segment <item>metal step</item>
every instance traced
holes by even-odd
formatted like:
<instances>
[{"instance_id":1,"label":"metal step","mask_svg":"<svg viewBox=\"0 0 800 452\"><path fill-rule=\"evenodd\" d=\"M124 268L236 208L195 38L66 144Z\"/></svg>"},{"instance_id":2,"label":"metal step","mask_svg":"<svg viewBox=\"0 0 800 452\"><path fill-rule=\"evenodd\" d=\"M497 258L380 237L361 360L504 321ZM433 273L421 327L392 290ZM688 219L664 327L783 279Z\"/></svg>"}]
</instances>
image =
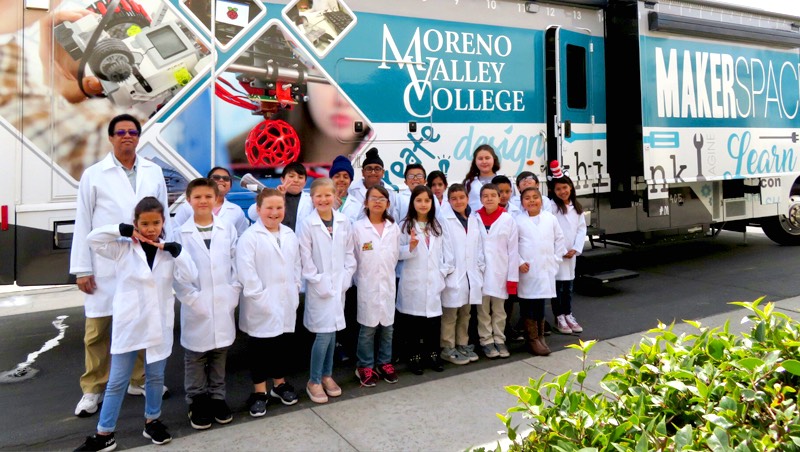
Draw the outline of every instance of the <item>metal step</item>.
<instances>
[{"instance_id":1,"label":"metal step","mask_svg":"<svg viewBox=\"0 0 800 452\"><path fill-rule=\"evenodd\" d=\"M639 276L639 273L634 271L623 269L617 269L613 270L590 274L582 274L580 277L588 282L603 284L611 282L634 278Z\"/></svg>"}]
</instances>

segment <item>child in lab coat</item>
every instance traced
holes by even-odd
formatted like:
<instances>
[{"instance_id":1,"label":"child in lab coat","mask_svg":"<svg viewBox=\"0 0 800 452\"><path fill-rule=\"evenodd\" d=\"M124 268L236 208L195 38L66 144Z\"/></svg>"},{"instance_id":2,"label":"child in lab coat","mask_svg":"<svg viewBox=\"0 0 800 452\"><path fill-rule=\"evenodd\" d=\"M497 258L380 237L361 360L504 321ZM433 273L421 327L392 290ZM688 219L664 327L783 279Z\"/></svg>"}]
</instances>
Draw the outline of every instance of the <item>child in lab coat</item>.
<instances>
[{"instance_id":1,"label":"child in lab coat","mask_svg":"<svg viewBox=\"0 0 800 452\"><path fill-rule=\"evenodd\" d=\"M111 355L111 366L107 388L104 396L96 434L89 437L77 450L111 450L116 447L114 433L127 386L139 350L145 350L145 421L143 435L159 445L169 442L172 438L164 424L160 422L164 372L167 357L171 354L173 338L174 310L173 283L191 284L197 278L197 270L188 253L182 253L180 244L172 242L165 243L160 241L163 236L165 218L163 205L154 197L145 197L134 208L134 224L111 224L97 228L88 235L87 240L93 251L116 262L117 284L113 301Z\"/></svg>"},{"instance_id":2,"label":"child in lab coat","mask_svg":"<svg viewBox=\"0 0 800 452\"><path fill-rule=\"evenodd\" d=\"M481 201L483 206L470 217L469 229L479 230L483 240L485 267L483 274L482 302L478 309L478 332L483 352L487 358L508 357L510 354L505 343L506 338L504 333L506 318L504 303L510 294L515 294L519 271L518 234L515 221L512 216L499 206L500 196L498 187L492 183L481 186Z\"/></svg>"},{"instance_id":3,"label":"child in lab coat","mask_svg":"<svg viewBox=\"0 0 800 452\"><path fill-rule=\"evenodd\" d=\"M195 284L189 285L176 284L176 293L181 303L181 344L185 350L184 359L185 367L184 382L191 426L199 430L210 428L213 420L221 424L232 422L232 414L226 402L225 372L228 348L233 344L236 336L234 312L239 300L240 286L235 269L235 250L238 232L234 224L212 214L219 193L218 184L213 179L199 178L188 183L186 191L186 199L194 214L176 230L175 237L198 268L198 279Z\"/></svg>"},{"instance_id":4,"label":"child in lab coat","mask_svg":"<svg viewBox=\"0 0 800 452\"><path fill-rule=\"evenodd\" d=\"M357 365L356 374L362 386L373 387L381 377L388 383L396 383L398 378L391 362L396 288L395 269L399 256L399 244L400 230L389 213L390 205L388 190L376 184L367 190L365 205L365 216L353 224L355 255L358 264L355 278L358 289L357 296L357 319L360 326L357 349ZM375 359L375 337L379 333L379 340L377 363Z\"/></svg>"},{"instance_id":5,"label":"child in lab coat","mask_svg":"<svg viewBox=\"0 0 800 452\"><path fill-rule=\"evenodd\" d=\"M468 229L470 211L466 189L461 183L455 183L447 191L447 198L443 203L443 210L439 215L447 240L451 243L454 255L454 272L447 276L445 289L442 294L442 316L440 344L442 348L441 358L454 364L461 365L478 360L478 356L474 351L474 345L470 344L468 331L472 306L482 304L482 274L485 267L481 234L475 229Z\"/></svg>"},{"instance_id":6,"label":"child in lab coat","mask_svg":"<svg viewBox=\"0 0 800 452\"><path fill-rule=\"evenodd\" d=\"M237 273L243 289L239 318L240 329L248 335L251 377L254 387L248 404L251 417L259 417L265 415L269 396L279 399L284 405L293 405L299 400L292 385L284 380L288 373L289 353L294 331L301 284L301 265L298 239L290 227L282 224L285 212L285 196L276 189L265 188L258 194L256 202L258 219L239 239L236 252ZM272 389L267 393L267 378L272 378Z\"/></svg>"},{"instance_id":7,"label":"child in lab coat","mask_svg":"<svg viewBox=\"0 0 800 452\"><path fill-rule=\"evenodd\" d=\"M401 226L400 259L404 260L399 281L397 304L398 316L405 331L403 335L408 344L404 349L409 355L408 363L411 371L420 376L423 372L423 354L430 369L440 372L444 369L439 353L439 347L442 307L441 294L445 286L445 277L454 271L453 254L450 241L445 240L442 228L436 217L436 211L433 192L427 187L421 184L412 190L407 214Z\"/></svg>"},{"instance_id":8,"label":"child in lab coat","mask_svg":"<svg viewBox=\"0 0 800 452\"><path fill-rule=\"evenodd\" d=\"M336 340L336 332L345 328L344 307L346 290L350 287L356 267L356 262L350 222L345 215L334 210L335 188L332 180L328 178L315 179L311 186L311 196L315 209L303 222L298 232L302 265L302 275L306 282L304 325L309 331L316 334L311 353L309 381L305 390L313 402L326 403L329 397L339 397L343 391L332 378L333 359Z\"/></svg>"},{"instance_id":9,"label":"child in lab coat","mask_svg":"<svg viewBox=\"0 0 800 452\"><path fill-rule=\"evenodd\" d=\"M523 210L515 216L519 237L519 253L520 257L518 293L520 308L520 314L524 324L527 347L531 354L545 356L551 354L544 338L544 310L545 300L556 296L555 278L558 267L566 250L564 246L564 237L557 220L550 212L543 210L542 196L538 188L528 187L521 194Z\"/></svg>"},{"instance_id":10,"label":"child in lab coat","mask_svg":"<svg viewBox=\"0 0 800 452\"><path fill-rule=\"evenodd\" d=\"M556 329L563 334L579 333L584 330L573 315L571 303L577 256L581 254L585 242L587 229L581 204L577 201L573 181L556 165L551 182L552 188L550 195L553 202L552 212L556 217L562 229L564 235L567 251L564 255L556 276L556 296L551 302L553 313L556 318ZM551 163L551 169L555 168Z\"/></svg>"}]
</instances>

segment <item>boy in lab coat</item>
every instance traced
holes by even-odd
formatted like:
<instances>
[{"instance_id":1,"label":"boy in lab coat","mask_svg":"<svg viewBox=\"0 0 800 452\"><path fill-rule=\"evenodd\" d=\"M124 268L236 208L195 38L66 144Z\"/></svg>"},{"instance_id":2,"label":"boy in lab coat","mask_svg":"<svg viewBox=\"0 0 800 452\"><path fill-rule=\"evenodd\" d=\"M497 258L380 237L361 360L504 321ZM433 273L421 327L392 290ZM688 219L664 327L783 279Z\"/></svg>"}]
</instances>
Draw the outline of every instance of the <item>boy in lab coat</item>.
<instances>
[{"instance_id":1,"label":"boy in lab coat","mask_svg":"<svg viewBox=\"0 0 800 452\"><path fill-rule=\"evenodd\" d=\"M289 355L294 331L301 284L301 267L298 238L290 228L283 224L285 209L284 195L279 190L266 188L258 194L256 203L259 219L239 239L236 258L237 274L243 287L243 294L239 318L240 329L248 335L248 352L250 356L251 376L254 387L249 403L249 412L252 417L260 417L266 414L268 397L278 398L285 405L294 405L298 399L295 390L284 378L288 373ZM271 377L273 386L268 394L266 379Z\"/></svg>"},{"instance_id":2,"label":"boy in lab coat","mask_svg":"<svg viewBox=\"0 0 800 452\"><path fill-rule=\"evenodd\" d=\"M485 262L482 291L482 304L478 306L478 332L482 349L487 358L508 357L509 352L505 342L506 338L504 332L506 317L504 303L510 294L515 294L519 271L518 236L516 224L512 216L500 207L500 195L498 186L490 183L482 186L480 190L482 208L470 216L469 229L479 230L482 236Z\"/></svg>"},{"instance_id":3,"label":"boy in lab coat","mask_svg":"<svg viewBox=\"0 0 800 452\"><path fill-rule=\"evenodd\" d=\"M185 368L184 383L191 427L201 430L211 427L213 420L221 424L232 422L232 414L226 402L225 369L228 348L233 344L236 336L234 310L238 304L240 287L234 264L238 232L233 224L212 214L219 192L218 185L213 179L199 178L189 182L186 191L186 198L194 214L176 230L176 239L191 257L198 269L198 280L192 285L176 285L176 292L181 303L181 344L185 350L184 360Z\"/></svg>"}]
</instances>

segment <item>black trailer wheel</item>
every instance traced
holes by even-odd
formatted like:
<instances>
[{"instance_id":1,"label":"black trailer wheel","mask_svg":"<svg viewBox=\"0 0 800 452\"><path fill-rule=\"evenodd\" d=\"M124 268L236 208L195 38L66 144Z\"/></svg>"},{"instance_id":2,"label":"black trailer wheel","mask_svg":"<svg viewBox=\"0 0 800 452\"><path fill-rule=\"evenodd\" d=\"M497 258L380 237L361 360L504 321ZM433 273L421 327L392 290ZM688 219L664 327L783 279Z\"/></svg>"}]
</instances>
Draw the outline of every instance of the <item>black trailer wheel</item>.
<instances>
[{"instance_id":1,"label":"black trailer wheel","mask_svg":"<svg viewBox=\"0 0 800 452\"><path fill-rule=\"evenodd\" d=\"M761 223L762 229L768 238L780 245L791 246L796 246L800 245L800 205L794 204L790 210L790 216L781 215L764 219Z\"/></svg>"}]
</instances>

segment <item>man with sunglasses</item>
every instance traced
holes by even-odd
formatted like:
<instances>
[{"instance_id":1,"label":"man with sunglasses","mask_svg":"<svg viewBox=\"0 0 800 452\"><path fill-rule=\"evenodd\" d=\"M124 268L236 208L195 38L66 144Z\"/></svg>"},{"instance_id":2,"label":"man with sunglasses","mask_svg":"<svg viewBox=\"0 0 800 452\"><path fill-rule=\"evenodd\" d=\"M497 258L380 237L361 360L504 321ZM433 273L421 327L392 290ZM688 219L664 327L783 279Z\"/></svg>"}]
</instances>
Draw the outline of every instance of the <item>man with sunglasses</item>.
<instances>
[{"instance_id":1,"label":"man with sunglasses","mask_svg":"<svg viewBox=\"0 0 800 452\"><path fill-rule=\"evenodd\" d=\"M80 179L77 202L77 207L70 261L70 273L76 275L78 288L85 293L85 373L79 378L83 395L75 410L75 416L84 417L94 414L102 400L109 374L112 315L112 301L116 284L114 262L92 252L86 241L89 232L98 227L110 224L133 223L134 206L145 196L155 196L167 208L167 190L162 169L154 163L136 154L141 128L140 122L132 115L124 114L113 118L108 125L108 137L113 149L105 158L86 169ZM136 362L128 390L129 395L144 395L144 369L141 353ZM169 216L163 231L170 231Z\"/></svg>"},{"instance_id":2,"label":"man with sunglasses","mask_svg":"<svg viewBox=\"0 0 800 452\"><path fill-rule=\"evenodd\" d=\"M361 168L362 178L352 182L348 190L348 194L347 203L354 203L360 208L356 209L349 209L347 205L342 209L349 212L352 211L357 211L357 215L354 219L348 214L351 223L365 216L364 211L364 205L366 193L368 189L375 185L383 185L383 178L385 171L383 162L379 155L377 148L373 147L366 152ZM390 206L394 206L396 192L387 187L390 197Z\"/></svg>"}]
</instances>

